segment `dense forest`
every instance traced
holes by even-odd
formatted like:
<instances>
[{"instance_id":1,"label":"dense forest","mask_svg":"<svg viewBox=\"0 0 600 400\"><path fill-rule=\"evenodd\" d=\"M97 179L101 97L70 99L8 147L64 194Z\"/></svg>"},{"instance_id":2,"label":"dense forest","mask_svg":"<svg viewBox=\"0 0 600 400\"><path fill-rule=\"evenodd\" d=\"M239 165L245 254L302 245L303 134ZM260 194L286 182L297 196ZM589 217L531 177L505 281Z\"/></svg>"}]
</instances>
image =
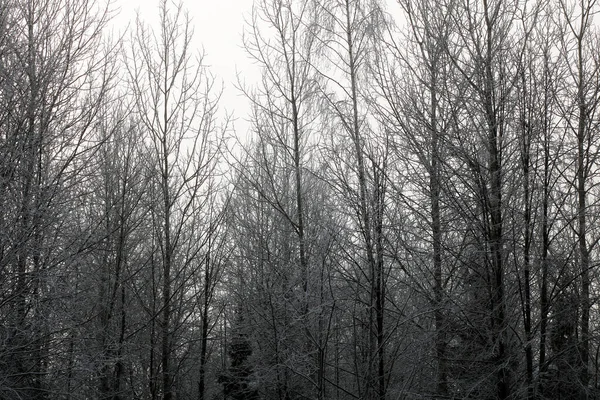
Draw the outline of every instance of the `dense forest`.
<instances>
[{"instance_id":1,"label":"dense forest","mask_svg":"<svg viewBox=\"0 0 600 400\"><path fill-rule=\"evenodd\" d=\"M153 4L159 23L149 24L139 17L120 35L109 29L118 7L95 0L0 0L0 399L164 399L234 400L357 399L600 399L600 33L598 0L397 0L393 8L376 0L256 0L239 40L260 76L231 83L249 105L249 115L227 115L219 72L208 67L203 53L192 46L194 25L183 6L168 0Z\"/></svg>"}]
</instances>

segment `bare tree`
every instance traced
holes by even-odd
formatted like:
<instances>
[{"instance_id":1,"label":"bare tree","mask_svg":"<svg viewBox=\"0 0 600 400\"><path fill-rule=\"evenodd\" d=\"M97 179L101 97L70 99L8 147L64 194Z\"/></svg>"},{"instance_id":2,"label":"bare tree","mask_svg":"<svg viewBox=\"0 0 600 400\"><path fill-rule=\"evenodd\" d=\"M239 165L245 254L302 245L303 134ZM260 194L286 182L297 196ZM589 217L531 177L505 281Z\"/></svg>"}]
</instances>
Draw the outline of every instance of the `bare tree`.
<instances>
[{"instance_id":1,"label":"bare tree","mask_svg":"<svg viewBox=\"0 0 600 400\"><path fill-rule=\"evenodd\" d=\"M189 292L192 277L201 266L200 255L204 243L198 239L208 227L198 223L197 215L207 215L206 201L210 198L208 191L212 187L208 184L215 173L221 131L216 125L216 116L219 93L214 90L214 80L203 63L202 54L194 55L191 46L193 33L190 21L181 5L172 6L163 0L159 8L160 25L156 32L138 19L130 51L127 57L127 66L136 106L137 115L146 131L147 161L148 172L153 178L150 184L158 197L151 204L155 248L161 272L156 278L160 283L160 306L155 311L160 314L159 330L160 352L160 389L153 394L161 393L164 399L174 398L177 385L177 371L183 360L190 355L174 351L180 347L183 325L191 313L189 305L194 295Z\"/></svg>"},{"instance_id":2,"label":"bare tree","mask_svg":"<svg viewBox=\"0 0 600 400\"><path fill-rule=\"evenodd\" d=\"M132 290L128 282L135 276L131 272L140 262L140 236L145 232L148 210L145 206L144 189L145 181L142 149L139 143L141 136L138 124L130 116L126 106L117 102L106 107L98 114L97 133L101 148L90 158L95 161L89 167L90 182L84 187L87 192L87 207L89 215L89 226L92 245L89 257L89 265L97 265L96 275L97 279L90 282L90 291L97 291L97 323L93 327L99 343L98 398L115 398L129 391L125 386L126 376L131 367L129 363L130 355L126 353L130 336L130 326L134 325L136 310L131 307Z\"/></svg>"},{"instance_id":3,"label":"bare tree","mask_svg":"<svg viewBox=\"0 0 600 400\"><path fill-rule=\"evenodd\" d=\"M331 132L344 132L339 136L335 135L328 153L330 171L336 171L335 185L353 211L356 218L352 221L349 231L357 230L359 234L360 251L352 261L359 268L361 279L366 279L368 297L363 305L367 311L364 323L365 342L359 345L366 349L362 356L356 354L357 359L355 363L356 387L359 397L385 399L387 386L385 314L386 282L384 255L384 225L386 208L388 148L385 132L379 140L368 140L377 136L371 123L366 98L368 67L381 23L381 10L377 2L348 0L344 1L317 1L317 8L321 19L322 33L317 37L324 48L324 61L317 69L326 82L322 88L322 98L328 113L333 117L330 121ZM349 233L348 239L351 243L354 239ZM358 291L358 300L363 294Z\"/></svg>"},{"instance_id":4,"label":"bare tree","mask_svg":"<svg viewBox=\"0 0 600 400\"><path fill-rule=\"evenodd\" d=\"M114 73L113 66L102 47L102 31L110 16L108 5L84 0L75 2L55 1L2 1L0 16L4 36L0 44L2 57L0 69L2 126L0 135L2 188L2 237L0 245L0 268L3 286L0 302L0 316L6 339L1 351L2 364L6 364L1 397L26 398L48 396L59 389L64 376L54 361L62 357L63 331L70 329L69 321L48 311L60 304L61 296L69 296L69 289L61 286L57 277L70 275L81 242L73 236L72 215L75 209L71 188L82 180L80 166L95 147L91 140L91 126L109 88Z\"/></svg>"},{"instance_id":5,"label":"bare tree","mask_svg":"<svg viewBox=\"0 0 600 400\"><path fill-rule=\"evenodd\" d=\"M562 111L567 128L574 135L576 146L575 180L573 179L573 187L577 194L576 230L577 246L577 260L581 283L579 304L581 317L579 322L580 336L578 348L580 361L579 376L580 389L584 392L588 389L590 353L589 345L590 337L590 311L591 303L590 254L594 250L597 239L590 236L589 219L590 202L589 195L595 170L597 151L594 144L596 130L594 122L600 98L600 86L598 80L600 73L600 66L592 48L598 44L598 32L593 29L593 18L598 9L596 1L582 1L574 2L560 1L558 6L561 17L559 24L563 39L561 53L568 67L570 85L567 96L575 101L564 101Z\"/></svg>"},{"instance_id":6,"label":"bare tree","mask_svg":"<svg viewBox=\"0 0 600 400\"><path fill-rule=\"evenodd\" d=\"M315 291L323 281L317 278L318 265L323 261L318 256L318 244L315 239L322 229L321 221L310 219L311 200L315 194L310 188L310 165L316 138L310 138L311 132L315 131L320 117L315 106L317 77L313 66L317 59L319 49L315 32L317 28L315 9L311 2L269 1L255 2L249 31L245 37L245 47L250 56L262 70L261 82L255 87L242 88L252 105L252 129L257 137L253 148L246 155L254 159L253 166L263 170L253 174L243 173L241 177L254 187L257 193L281 215L293 234L297 239L297 243L290 243L290 257L298 260L299 272L298 278L302 291L297 304L291 304L298 316L305 337L302 344L281 344L301 351L307 355L307 363L287 366L300 378L308 381L318 398L323 398L325 392L323 355L325 343L322 332L316 329L318 324L311 316L313 308L323 310ZM319 313L319 321L324 313Z\"/></svg>"},{"instance_id":7,"label":"bare tree","mask_svg":"<svg viewBox=\"0 0 600 400\"><path fill-rule=\"evenodd\" d=\"M398 198L403 207L413 211L417 219L423 218L430 252L424 260L422 268L411 267L413 284L417 286L423 282L434 282L425 294L433 309L435 329L435 357L437 364L437 396L449 396L449 372L447 348L448 337L446 288L449 268L442 260L451 258L443 253L448 244L443 242L444 236L448 230L447 223L443 222L443 211L444 163L447 154L445 132L449 129L452 107L449 101L449 86L454 78L452 65L448 56L452 23L453 3L444 4L425 2L399 1L400 5L407 17L408 27L405 40L398 40L398 33L390 23L381 41L379 55L372 71L378 87L374 107L383 126L395 133L393 147L399 164L414 171L409 178L409 186L424 192L426 208L422 210L418 198L411 197L403 200L402 191L404 187L395 180L390 184L399 188ZM420 251L415 248L406 250L416 254ZM428 182L422 178L422 174L428 175ZM422 247L424 243L416 243L416 247ZM416 272L421 270L426 276Z\"/></svg>"},{"instance_id":8,"label":"bare tree","mask_svg":"<svg viewBox=\"0 0 600 400\"><path fill-rule=\"evenodd\" d=\"M513 385L509 366L512 358L514 336L511 331L514 324L510 306L511 292L506 283L510 255L513 250L506 247L507 240L513 227L507 217L507 205L512 203L512 188L507 182L512 182L514 149L509 119L514 109L513 96L518 78L522 51L528 34L516 28L520 17L527 12L520 2L484 2L457 2L452 16L455 32L451 37L452 48L461 50L449 55L462 80L461 92L453 94L463 109L454 114L453 152L468 171L469 177L463 175L463 183L471 193L474 209L467 211L473 227L471 239L477 249L470 266L473 278L486 292L470 294L476 298L482 297L484 308L478 308L486 316L484 325L479 326L482 341L490 352L488 357L493 368L490 372L495 378L494 396L501 399L510 398ZM491 383L481 388L482 394L491 389ZM478 290L474 284L468 290Z\"/></svg>"}]
</instances>

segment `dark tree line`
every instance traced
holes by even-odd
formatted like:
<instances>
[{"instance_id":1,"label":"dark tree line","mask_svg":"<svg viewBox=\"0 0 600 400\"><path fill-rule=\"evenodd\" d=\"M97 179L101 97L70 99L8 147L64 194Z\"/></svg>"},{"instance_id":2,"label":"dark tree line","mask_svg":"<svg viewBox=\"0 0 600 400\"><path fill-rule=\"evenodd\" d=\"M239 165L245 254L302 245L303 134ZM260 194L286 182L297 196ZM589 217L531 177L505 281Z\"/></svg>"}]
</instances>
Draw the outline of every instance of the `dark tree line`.
<instances>
[{"instance_id":1,"label":"dark tree line","mask_svg":"<svg viewBox=\"0 0 600 400\"><path fill-rule=\"evenodd\" d=\"M473 399L594 399L600 397L599 275L600 33L596 0L401 0L385 3L374 0L255 0L240 40L260 74L255 82L243 76L233 84L251 107L244 124L234 125L220 101L222 89L201 52L193 48L194 23L181 5L167 0L158 2L159 23L152 27L138 17L120 37L108 33L117 5L93 0L0 0L0 399Z\"/></svg>"}]
</instances>

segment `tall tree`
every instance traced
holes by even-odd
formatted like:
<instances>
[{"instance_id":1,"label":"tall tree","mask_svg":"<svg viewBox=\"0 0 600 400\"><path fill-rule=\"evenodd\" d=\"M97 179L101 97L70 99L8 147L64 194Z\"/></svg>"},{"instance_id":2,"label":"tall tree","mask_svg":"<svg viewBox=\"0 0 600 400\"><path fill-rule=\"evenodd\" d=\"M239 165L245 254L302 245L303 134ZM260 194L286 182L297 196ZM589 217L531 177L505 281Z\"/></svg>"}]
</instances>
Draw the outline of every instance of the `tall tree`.
<instances>
[{"instance_id":1,"label":"tall tree","mask_svg":"<svg viewBox=\"0 0 600 400\"><path fill-rule=\"evenodd\" d=\"M448 229L443 221L443 199L445 151L445 133L449 128L451 106L448 101L448 89L453 78L452 65L447 55L452 31L452 3L414 2L409 0L398 2L407 17L408 27L405 40L399 40L397 30L393 24L389 23L380 45L380 55L372 69L377 86L377 98L384 101L374 101L377 117L385 127L395 133L393 145L398 163L415 172L412 177L407 178L409 186L423 192L426 198L424 202L402 196L403 185L399 185L391 176L387 177L399 190L397 201L414 212L416 219L423 219L430 251L424 259L422 268L410 268L414 286L423 281L433 283L424 293L433 308L435 336L434 340L436 367L436 391L439 396L448 396L449 374L447 347L446 298L445 290L448 267L442 261L450 258L444 255L444 232ZM413 253L419 253L419 249L406 249ZM422 178L423 173L428 176L428 181ZM422 247L424 243L416 243L416 247ZM426 273L424 277L416 271ZM422 203L426 205L424 209L420 207Z\"/></svg>"},{"instance_id":2,"label":"tall tree","mask_svg":"<svg viewBox=\"0 0 600 400\"><path fill-rule=\"evenodd\" d=\"M148 209L144 204L143 186L145 181L140 142L141 134L136 121L128 117L130 110L118 102L106 107L98 114L97 133L102 146L92 158L95 162L90 166L88 194L89 224L93 243L89 258L89 265L97 265L96 275L98 279L89 283L97 290L97 324L93 327L97 336L99 352L98 391L97 398L116 399L129 390L124 385L130 357L126 352L129 327L136 318L130 303L132 295L128 282L134 278L130 271L140 262L140 236L146 227Z\"/></svg>"},{"instance_id":3,"label":"tall tree","mask_svg":"<svg viewBox=\"0 0 600 400\"><path fill-rule=\"evenodd\" d=\"M0 352L6 379L2 385L2 397L37 398L53 397L64 377L54 361L62 356L63 332L72 328L68 321L49 311L59 306L61 297L76 295L60 284L56 277L72 275L76 257L82 249L72 227L75 204L71 190L83 177L80 167L95 147L91 141L91 126L109 88L114 72L110 58L103 53L102 32L110 16L106 5L83 0L74 2L58 1L2 1L0 23L2 27L0 79L0 103L1 184L3 189L0 264L3 286L0 304L0 317L6 338Z\"/></svg>"},{"instance_id":4,"label":"tall tree","mask_svg":"<svg viewBox=\"0 0 600 400\"><path fill-rule=\"evenodd\" d=\"M245 40L245 46L249 55L261 69L262 75L260 83L256 87L242 88L252 105L253 129L256 135L256 150L251 149L247 156L259 158L254 165L264 170L254 176L246 174L242 177L254 186L258 195L273 207L274 211L282 216L296 240L288 244L292 261L297 259L299 275L294 274L303 292L291 306L303 328L303 343L287 344L290 348L297 348L306 354L308 359L306 365L291 368L298 376L309 380L311 389L319 398L323 398L324 386L316 377L324 375L324 365L318 361L318 344L321 333L316 330L315 322L311 315L311 308L321 306L315 295L315 277L319 260L314 253L316 244L311 234L318 234L320 222L309 219L311 192L307 186L311 151L314 140L309 135L314 131L319 118L314 105L316 98L316 77L313 65L317 58L318 48L315 33L317 16L312 2L294 3L290 1L272 1L265 0L254 3L251 26ZM263 178L272 183L265 186L259 185Z\"/></svg>"},{"instance_id":5,"label":"tall tree","mask_svg":"<svg viewBox=\"0 0 600 400\"><path fill-rule=\"evenodd\" d=\"M580 278L580 318L579 327L580 333L578 349L580 362L579 371L579 381L582 391L587 391L589 379L590 345L590 317L591 297L590 256L597 240L590 235L589 220L590 201L589 194L592 184L597 156L597 150L594 144L597 132L594 128L594 122L600 99L600 86L598 82L600 74L598 59L594 57L592 47L598 44L598 32L594 29L593 20L594 14L598 12L597 2L587 0L575 2L560 1L558 7L562 18L560 22L563 38L561 53L567 65L572 85L568 90L568 94L574 101L564 103L562 112L568 129L574 136L576 149L575 179L573 179L573 187L576 193L576 204L575 233L577 240L577 253L578 271Z\"/></svg>"},{"instance_id":6,"label":"tall tree","mask_svg":"<svg viewBox=\"0 0 600 400\"><path fill-rule=\"evenodd\" d=\"M360 249L351 261L359 270L360 280L366 279L367 299L363 300L361 291L357 291L357 301L363 301L366 312L363 325L365 341L357 346L365 349L362 357L356 354L355 368L357 393L358 397L385 399L387 386L385 314L386 282L384 255L384 216L386 212L387 170L388 152L385 133L377 140L368 140L377 136L370 122L366 97L368 69L382 19L380 6L375 1L343 0L342 1L317 1L318 12L324 16L321 23L323 32L319 40L323 43L325 59L331 63L320 67L319 72L325 80L322 90L322 98L328 112L331 116L331 132L344 132L332 140L332 147L327 157L341 165L330 165L332 171L338 172L335 185L344 198L347 207L352 208L355 218L350 224L347 240L354 242L351 232L357 230Z\"/></svg>"},{"instance_id":7,"label":"tall tree","mask_svg":"<svg viewBox=\"0 0 600 400\"><path fill-rule=\"evenodd\" d=\"M199 257L203 244L199 237L207 227L198 223L196 216L209 212L205 207L209 196L207 184L215 171L220 140L219 130L216 126L216 116L219 93L213 92L214 80L203 63L203 54L194 55L191 48L193 33L190 21L181 4L173 6L166 0L161 0L159 8L160 24L156 32L138 19L130 50L126 61L138 117L147 133L145 140L148 149L147 168L152 178L150 185L157 198L152 199L151 214L157 264L161 272L156 278L160 284L160 306L154 311L160 314L150 317L159 319L159 339L160 391L163 399L170 399L175 396L177 385L177 371L189 354L174 351L180 347L185 323L192 311L189 304L194 296L190 291L191 277L202 265Z\"/></svg>"},{"instance_id":8,"label":"tall tree","mask_svg":"<svg viewBox=\"0 0 600 400\"><path fill-rule=\"evenodd\" d=\"M464 182L472 193L475 210L470 216L474 226L472 239L477 247L472 266L473 276L484 291L473 295L484 299L485 308L479 310L486 315L479 327L493 370L496 397L501 399L510 398L512 389L511 367L513 335L510 328L514 325L509 306L511 297L506 282L509 268L508 257L514 250L505 245L513 227L509 224L506 209L513 202L512 189L508 184L514 171L512 161L515 153L509 121L514 108L513 99L526 33L517 29L520 15L526 14L524 5L519 2L483 1L481 2L457 2L455 10L455 33L452 40L461 51L449 56L463 79L462 92L454 94L463 106L461 112L454 115L456 140L453 146L471 176ZM475 141L471 138L464 135L474 135Z\"/></svg>"}]
</instances>

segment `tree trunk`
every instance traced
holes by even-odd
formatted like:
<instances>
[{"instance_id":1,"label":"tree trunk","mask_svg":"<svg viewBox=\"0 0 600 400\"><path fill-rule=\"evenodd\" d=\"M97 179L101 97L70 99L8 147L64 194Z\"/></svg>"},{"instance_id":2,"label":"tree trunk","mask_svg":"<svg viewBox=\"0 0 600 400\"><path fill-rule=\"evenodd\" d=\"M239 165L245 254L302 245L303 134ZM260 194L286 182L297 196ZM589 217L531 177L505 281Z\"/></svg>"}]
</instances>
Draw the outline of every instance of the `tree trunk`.
<instances>
[{"instance_id":1,"label":"tree trunk","mask_svg":"<svg viewBox=\"0 0 600 400\"><path fill-rule=\"evenodd\" d=\"M589 378L589 348L590 294L589 251L586 238L587 234L586 220L587 204L587 190L586 186L587 176L587 165L588 161L586 157L587 151L585 147L589 134L587 130L587 120L588 116L585 91L582 36L585 28L582 24L582 30L577 40L578 80L578 112L577 145L578 150L577 167L578 219L578 226L577 235L578 239L581 280L581 295L580 299L581 313L581 336L579 352L581 361L580 382L583 390L587 390Z\"/></svg>"},{"instance_id":2,"label":"tree trunk","mask_svg":"<svg viewBox=\"0 0 600 400\"><path fill-rule=\"evenodd\" d=\"M377 309L383 304L382 289L378 278L377 263L374 253L372 234L372 222L367 200L368 185L363 156L363 139L360 131L358 101L358 91L357 84L358 68L356 61L353 34L354 28L351 19L352 12L349 0L345 0L345 27L350 85L350 92L352 107L351 128L349 132L354 148L358 178L359 192L359 214L362 224L362 234L364 239L367 258L367 266L369 270L370 300L368 315L369 349L366 384L367 398L385 399L385 386L384 381L385 377L378 366L376 374L373 370L373 360L377 360L378 365L384 356L383 329L384 324L383 309ZM381 348L376 344L381 340Z\"/></svg>"},{"instance_id":3,"label":"tree trunk","mask_svg":"<svg viewBox=\"0 0 600 400\"><path fill-rule=\"evenodd\" d=\"M209 321L208 312L209 310L211 270L212 266L211 253L212 241L209 236L208 243L208 251L206 257L204 276L204 281L202 298L203 300L202 306L201 329L201 344L200 355L199 378L198 388L199 392L199 400L205 400L206 382L207 350L209 327Z\"/></svg>"}]
</instances>

